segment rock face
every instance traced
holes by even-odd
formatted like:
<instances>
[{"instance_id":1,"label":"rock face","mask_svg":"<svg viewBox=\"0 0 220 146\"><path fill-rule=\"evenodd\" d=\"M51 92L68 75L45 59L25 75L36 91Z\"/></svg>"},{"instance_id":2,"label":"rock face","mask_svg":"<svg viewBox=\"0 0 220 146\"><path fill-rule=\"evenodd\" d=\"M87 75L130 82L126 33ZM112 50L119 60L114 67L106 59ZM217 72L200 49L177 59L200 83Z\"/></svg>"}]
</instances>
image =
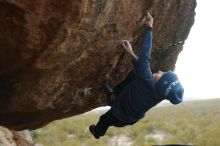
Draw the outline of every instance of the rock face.
<instances>
[{"instance_id":1,"label":"rock face","mask_svg":"<svg viewBox=\"0 0 220 146\"><path fill-rule=\"evenodd\" d=\"M7 127L17 130L38 128L54 120L76 115L100 106L105 105L105 99L103 95L95 92L85 97L80 97L78 93L81 88L99 85L103 81L109 82L112 86L120 82L132 67L129 59L127 55L119 44L119 39L125 39L132 38L132 44L137 53L143 33L143 29L144 15L146 10L150 11L154 18L154 37L152 57L152 70L173 70L179 53L180 52L194 22L196 0L119 0L115 1L111 0L45 0L30 1L22 0L0 0L0 124Z\"/></svg>"},{"instance_id":2,"label":"rock face","mask_svg":"<svg viewBox=\"0 0 220 146\"><path fill-rule=\"evenodd\" d=\"M32 140L31 136L28 131L22 131L18 132L14 131L11 131L8 129L0 126L0 146L35 146L32 144Z\"/></svg>"}]
</instances>

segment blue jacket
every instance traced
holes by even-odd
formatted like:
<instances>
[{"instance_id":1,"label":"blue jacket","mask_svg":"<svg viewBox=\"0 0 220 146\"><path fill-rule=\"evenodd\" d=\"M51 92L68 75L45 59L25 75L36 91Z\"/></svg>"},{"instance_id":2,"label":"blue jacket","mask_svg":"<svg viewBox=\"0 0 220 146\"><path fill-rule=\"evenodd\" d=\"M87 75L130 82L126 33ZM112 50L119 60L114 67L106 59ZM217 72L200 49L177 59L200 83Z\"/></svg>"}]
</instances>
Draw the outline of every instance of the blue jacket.
<instances>
[{"instance_id":1,"label":"blue jacket","mask_svg":"<svg viewBox=\"0 0 220 146\"><path fill-rule=\"evenodd\" d=\"M146 29L144 39L140 48L138 56L138 60L134 60L132 61L134 66L135 72L135 79L130 83L122 90L120 94L117 95L116 100L112 106L111 109L112 114L122 120L130 123L134 123L138 121L139 119L143 118L146 112L151 108L163 100L163 99L158 97L156 93L155 86L155 82L150 67L151 54L152 46L152 30L150 29Z\"/></svg>"}]
</instances>

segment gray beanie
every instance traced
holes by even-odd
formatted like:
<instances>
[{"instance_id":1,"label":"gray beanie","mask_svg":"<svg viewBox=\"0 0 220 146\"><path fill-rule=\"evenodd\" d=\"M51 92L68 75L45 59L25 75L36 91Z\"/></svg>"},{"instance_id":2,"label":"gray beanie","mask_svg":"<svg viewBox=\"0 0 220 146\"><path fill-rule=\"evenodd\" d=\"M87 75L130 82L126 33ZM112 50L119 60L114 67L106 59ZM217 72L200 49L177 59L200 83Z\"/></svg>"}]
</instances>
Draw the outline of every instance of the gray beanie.
<instances>
[{"instance_id":1,"label":"gray beanie","mask_svg":"<svg viewBox=\"0 0 220 146\"><path fill-rule=\"evenodd\" d=\"M174 72L170 71L167 71L156 83L156 89L157 93L159 96L168 100L172 103L174 104L178 104L178 103L182 102L183 97L184 89L179 80L177 76Z\"/></svg>"}]
</instances>

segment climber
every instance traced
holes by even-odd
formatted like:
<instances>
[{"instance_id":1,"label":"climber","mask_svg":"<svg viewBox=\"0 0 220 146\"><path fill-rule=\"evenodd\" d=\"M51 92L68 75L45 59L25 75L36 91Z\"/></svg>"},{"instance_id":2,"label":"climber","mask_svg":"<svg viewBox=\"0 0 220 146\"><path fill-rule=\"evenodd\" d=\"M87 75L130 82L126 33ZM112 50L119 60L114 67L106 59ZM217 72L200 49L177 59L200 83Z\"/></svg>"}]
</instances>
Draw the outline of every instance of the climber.
<instances>
[{"instance_id":1,"label":"climber","mask_svg":"<svg viewBox=\"0 0 220 146\"><path fill-rule=\"evenodd\" d=\"M122 40L121 42L123 47L128 53L131 57L134 67L134 71L131 71L124 80L120 83L112 90L109 86L105 85L103 87L108 97L112 92L116 98L112 104L110 109L104 114L100 118L96 125L90 125L89 130L94 137L98 139L102 136L104 136L109 126L122 127L128 125L132 125L144 117L145 113L151 108L158 104L163 100L169 100L173 104L179 104L182 100L184 90L177 76L174 72L170 71L165 72L159 71L153 74L150 68L150 64L152 45L152 37L153 21L153 17L148 12L146 18L145 26L145 35L142 43L140 48L138 56L136 56L132 49L131 43L127 40Z\"/></svg>"}]
</instances>

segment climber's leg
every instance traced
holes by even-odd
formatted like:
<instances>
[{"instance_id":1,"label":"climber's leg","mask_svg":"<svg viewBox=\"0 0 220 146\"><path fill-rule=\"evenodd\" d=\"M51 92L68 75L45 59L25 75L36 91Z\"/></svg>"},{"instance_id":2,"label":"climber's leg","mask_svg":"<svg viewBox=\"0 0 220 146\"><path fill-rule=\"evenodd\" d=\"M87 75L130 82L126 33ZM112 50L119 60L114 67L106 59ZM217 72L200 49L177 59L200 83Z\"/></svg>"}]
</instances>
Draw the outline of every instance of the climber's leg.
<instances>
[{"instance_id":1,"label":"climber's leg","mask_svg":"<svg viewBox=\"0 0 220 146\"><path fill-rule=\"evenodd\" d=\"M112 125L112 119L110 111L107 111L106 113L101 116L97 124L95 125L91 125L90 127L90 131L95 137L96 138L98 139L100 136L104 136L106 132L110 125L111 127Z\"/></svg>"},{"instance_id":2,"label":"climber's leg","mask_svg":"<svg viewBox=\"0 0 220 146\"><path fill-rule=\"evenodd\" d=\"M90 131L97 139L101 137L102 135L103 137L110 126L120 127L124 127L125 125L129 125L129 124L123 121L118 120L114 115L113 117L113 115L110 110L108 111L100 117L100 118L97 124L95 125L91 125L90 127Z\"/></svg>"},{"instance_id":3,"label":"climber's leg","mask_svg":"<svg viewBox=\"0 0 220 146\"><path fill-rule=\"evenodd\" d=\"M107 99L107 103L110 107L113 103L113 99L112 101L111 95L114 93L115 96L119 94L124 88L126 86L131 82L134 80L135 76L134 71L130 71L123 81L121 82L117 85L116 86L112 91L111 87L108 84L104 83L102 84L102 88L104 91L106 95Z\"/></svg>"},{"instance_id":4,"label":"climber's leg","mask_svg":"<svg viewBox=\"0 0 220 146\"><path fill-rule=\"evenodd\" d=\"M124 88L126 86L131 82L134 80L135 76L135 75L134 71L130 71L124 80L117 85L115 86L113 90L114 90L114 95L118 95Z\"/></svg>"}]
</instances>

